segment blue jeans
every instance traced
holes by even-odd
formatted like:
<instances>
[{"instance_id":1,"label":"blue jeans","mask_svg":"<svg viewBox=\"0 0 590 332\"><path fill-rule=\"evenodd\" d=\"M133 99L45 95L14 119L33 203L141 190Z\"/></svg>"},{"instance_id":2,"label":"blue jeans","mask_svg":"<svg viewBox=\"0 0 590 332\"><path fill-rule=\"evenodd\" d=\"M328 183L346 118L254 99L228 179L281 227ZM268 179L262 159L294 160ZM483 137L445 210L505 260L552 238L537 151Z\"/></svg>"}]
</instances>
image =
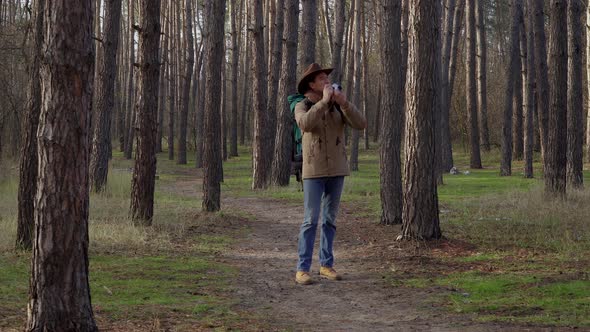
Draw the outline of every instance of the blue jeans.
<instances>
[{"instance_id":1,"label":"blue jeans","mask_svg":"<svg viewBox=\"0 0 590 332\"><path fill-rule=\"evenodd\" d=\"M304 179L304 221L300 228L298 247L299 260L297 267L297 271L310 271L312 260L315 237L321 207L322 219L319 256L321 266L332 267L334 262L333 251L333 242L335 237L336 229L335 223L340 201L344 180L343 176L336 177L328 177L308 179Z\"/></svg>"}]
</instances>

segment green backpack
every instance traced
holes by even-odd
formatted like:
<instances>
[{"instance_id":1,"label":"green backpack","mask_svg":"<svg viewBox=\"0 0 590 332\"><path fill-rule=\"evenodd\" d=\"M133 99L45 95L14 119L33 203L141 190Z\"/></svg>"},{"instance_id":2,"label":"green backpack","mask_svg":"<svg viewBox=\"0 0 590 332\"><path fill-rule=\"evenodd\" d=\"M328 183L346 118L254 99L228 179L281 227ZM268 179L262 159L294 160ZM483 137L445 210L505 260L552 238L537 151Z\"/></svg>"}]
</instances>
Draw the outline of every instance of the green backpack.
<instances>
[{"instance_id":1,"label":"green backpack","mask_svg":"<svg viewBox=\"0 0 590 332\"><path fill-rule=\"evenodd\" d=\"M303 162L302 151L302 133L295 120L295 106L300 102L305 99L305 96L301 94L296 94L288 96L288 100L292 116L293 130L292 140L291 163L291 174L296 176L297 181L300 182L302 181L302 166Z\"/></svg>"}]
</instances>

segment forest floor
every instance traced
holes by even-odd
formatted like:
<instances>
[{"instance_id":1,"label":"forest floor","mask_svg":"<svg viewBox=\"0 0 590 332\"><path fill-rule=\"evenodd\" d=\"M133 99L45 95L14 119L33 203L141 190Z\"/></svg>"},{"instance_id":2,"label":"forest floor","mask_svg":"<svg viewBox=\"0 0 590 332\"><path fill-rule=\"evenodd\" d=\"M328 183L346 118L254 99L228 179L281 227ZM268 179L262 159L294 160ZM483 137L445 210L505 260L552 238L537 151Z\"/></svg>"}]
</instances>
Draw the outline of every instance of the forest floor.
<instances>
[{"instance_id":1,"label":"forest floor","mask_svg":"<svg viewBox=\"0 0 590 332\"><path fill-rule=\"evenodd\" d=\"M318 277L319 263L315 256L312 270L314 284L303 286L295 283L298 232L303 216L302 205L269 198L249 197L233 197L224 195L222 204L226 210L235 210L247 215L249 230L224 252L221 259L239 270L232 293L240 301L236 304L239 309L257 313L259 328L277 331L520 331L563 331L575 329L566 327L545 327L538 325L499 322L477 322L475 314L455 313L441 306L441 300L451 294L469 295L452 287L437 286L421 288L407 287L392 279L392 272L406 280L426 279L433 280L443 274L454 272L488 270L490 266L476 262L459 263L450 261L449 257L462 257L476 254L476 248L464 242L445 239L431 243L395 242L400 226L384 227L354 213L359 207L343 203L339 212L337 237L335 244L336 269L344 275L342 281L331 281ZM200 197L201 182L196 179L179 179L171 189L184 195Z\"/></svg>"}]
</instances>

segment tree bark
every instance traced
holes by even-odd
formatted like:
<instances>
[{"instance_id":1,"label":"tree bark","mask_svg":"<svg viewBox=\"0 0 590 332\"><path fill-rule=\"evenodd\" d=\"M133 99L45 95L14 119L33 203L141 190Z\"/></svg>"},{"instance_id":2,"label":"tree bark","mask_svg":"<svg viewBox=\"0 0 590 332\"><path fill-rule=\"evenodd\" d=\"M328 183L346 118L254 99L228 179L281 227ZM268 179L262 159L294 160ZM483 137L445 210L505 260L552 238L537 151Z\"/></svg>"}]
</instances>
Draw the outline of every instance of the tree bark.
<instances>
[{"instance_id":1,"label":"tree bark","mask_svg":"<svg viewBox=\"0 0 590 332\"><path fill-rule=\"evenodd\" d=\"M541 152L544 168L546 164L545 159L548 133L549 97L549 86L547 60L547 55L545 31L545 16L543 6L543 1L532 1L532 5L534 12L534 28L535 50L534 55L535 59L536 71L537 111L539 123L539 127L541 142Z\"/></svg>"},{"instance_id":2,"label":"tree bark","mask_svg":"<svg viewBox=\"0 0 590 332\"><path fill-rule=\"evenodd\" d=\"M271 179L271 184L277 186L286 186L289 184L291 165L291 155L293 140L293 116L289 108L288 95L295 93L296 82L298 27L298 0L286 0L285 2L284 29L284 38L282 44L282 64L281 79L279 80L278 117L276 139L272 164Z\"/></svg>"},{"instance_id":3,"label":"tree bark","mask_svg":"<svg viewBox=\"0 0 590 332\"><path fill-rule=\"evenodd\" d=\"M184 15L185 13L184 25L185 51L186 49L182 91L179 124L179 138L177 163L182 165L187 164L187 133L190 92L191 82L194 64L194 43L192 22L193 20L192 7L191 0L185 0L185 6Z\"/></svg>"},{"instance_id":4,"label":"tree bark","mask_svg":"<svg viewBox=\"0 0 590 332\"><path fill-rule=\"evenodd\" d=\"M466 8L466 44L467 48L466 55L466 93L467 99L466 104L468 116L470 144L470 167L478 169L482 168L480 152L479 137L479 127L477 107L476 72L476 39L475 18L476 14L474 5L471 1L466 1L465 10Z\"/></svg>"},{"instance_id":5,"label":"tree bark","mask_svg":"<svg viewBox=\"0 0 590 332\"><path fill-rule=\"evenodd\" d=\"M480 140L481 145L484 151L490 151L490 143L488 123L487 106L487 51L486 28L484 12L484 0L476 0L475 4L477 14L476 18L477 32L476 31L477 39L477 87L478 103L480 126L481 131Z\"/></svg>"},{"instance_id":6,"label":"tree bark","mask_svg":"<svg viewBox=\"0 0 590 332\"><path fill-rule=\"evenodd\" d=\"M105 0L105 12L103 40L102 44L103 48L102 56L98 65L98 79L95 81L99 84L96 89L97 95L95 99L97 102L95 118L94 133L92 144L92 152L90 158L90 184L92 189L97 193L104 190L107 182L108 170L108 163L110 154L111 128L112 111L114 106L114 89L116 69L116 59L119 41L119 33L121 14L121 0Z\"/></svg>"},{"instance_id":7,"label":"tree bark","mask_svg":"<svg viewBox=\"0 0 590 332\"><path fill-rule=\"evenodd\" d=\"M403 99L401 55L401 3L396 0L384 0L381 10L383 14L381 43L382 47L381 53L383 68L383 90L387 92L382 95L381 129L380 136L380 186L381 208L381 223L387 225L402 223L402 192L401 161L400 157L403 103Z\"/></svg>"},{"instance_id":8,"label":"tree bark","mask_svg":"<svg viewBox=\"0 0 590 332\"><path fill-rule=\"evenodd\" d=\"M34 203L37 186L38 159L37 158L37 132L41 107L40 63L42 55L43 31L45 8L45 1L35 1L34 16L33 44L31 62L28 69L29 73L28 92L23 142L20 154L19 168L18 209L16 249L30 250L32 247L34 224Z\"/></svg>"},{"instance_id":9,"label":"tree bark","mask_svg":"<svg viewBox=\"0 0 590 332\"><path fill-rule=\"evenodd\" d=\"M208 0L205 5L210 7L206 11L205 22L207 34L205 72L206 70L207 87L205 91L204 156L203 164L204 168L203 191L203 199L202 206L204 211L218 211L220 207L221 155L221 130L220 126L221 84L222 59L225 58L223 53L224 47L224 32L225 0Z\"/></svg>"},{"instance_id":10,"label":"tree bark","mask_svg":"<svg viewBox=\"0 0 590 332\"><path fill-rule=\"evenodd\" d=\"M579 28L583 26L582 14L583 6L580 0L570 0L568 3L568 76L567 117L567 179L568 183L572 188L579 189L583 187L583 142L584 138L583 125L583 92L582 87L583 83L582 45L582 30Z\"/></svg>"},{"instance_id":11,"label":"tree bark","mask_svg":"<svg viewBox=\"0 0 590 332\"><path fill-rule=\"evenodd\" d=\"M520 72L515 76L514 99L513 133L513 160L522 160L523 156L524 144L523 120L524 116L524 108L523 87L526 74L526 37L524 29L524 23L521 23L519 30L519 59L517 72ZM524 18L519 21L524 22Z\"/></svg>"},{"instance_id":12,"label":"tree bark","mask_svg":"<svg viewBox=\"0 0 590 332\"><path fill-rule=\"evenodd\" d=\"M526 103L524 133L524 178L533 178L533 161L535 137L534 124L536 104L535 95L535 85L536 79L535 70L534 47L534 34L533 27L534 19L531 1L529 1L527 5L527 24L526 28L527 38L527 49L526 64L527 72L525 89L526 87L525 99L526 97Z\"/></svg>"},{"instance_id":13,"label":"tree bark","mask_svg":"<svg viewBox=\"0 0 590 332\"><path fill-rule=\"evenodd\" d=\"M435 55L439 29L439 22L436 7L427 2L411 1L409 5L408 58L408 68L406 85L406 106L407 114L406 118L404 184L402 238L425 240L441 238L441 232L439 224L438 203L435 163L435 146L434 111L437 86L433 78L433 74L437 69Z\"/></svg>"},{"instance_id":14,"label":"tree bark","mask_svg":"<svg viewBox=\"0 0 590 332\"><path fill-rule=\"evenodd\" d=\"M512 133L513 119L514 95L514 90L518 88L516 83L517 78L520 74L520 55L519 51L520 47L519 38L520 29L522 22L522 0L515 0L511 11L512 16L510 40L511 47L509 64L506 68L506 75L507 83L505 89L505 97L502 133L502 156L500 168L500 176L511 176L512 167L513 139Z\"/></svg>"},{"instance_id":15,"label":"tree bark","mask_svg":"<svg viewBox=\"0 0 590 332\"><path fill-rule=\"evenodd\" d=\"M178 47L173 36L173 31L174 5L171 1L170 6L170 13L167 24L169 57L168 70L168 89L169 87L168 96L168 160L175 160L175 119L176 111L175 107L176 85L176 65L177 67L176 54L178 51Z\"/></svg>"},{"instance_id":16,"label":"tree bark","mask_svg":"<svg viewBox=\"0 0 590 332\"><path fill-rule=\"evenodd\" d=\"M137 127L138 131L137 140L137 148L132 182L130 215L134 221L146 225L151 225L153 214L153 208L156 168L156 159L155 144L157 129L158 84L160 71L160 64L158 56L160 33L160 0L140 0L140 10L142 14L140 19L138 52L139 56L138 67L138 97L135 105L138 116Z\"/></svg>"},{"instance_id":17,"label":"tree bark","mask_svg":"<svg viewBox=\"0 0 590 332\"><path fill-rule=\"evenodd\" d=\"M128 0L128 17L129 41L128 45L129 49L128 61L129 59L128 68L128 91L126 105L126 120L125 149L124 154L126 159L131 159L132 157L133 145L135 129L135 115L134 102L135 98L134 81L134 75L135 67L134 69L135 57L134 37L135 29L134 25L135 23L135 0Z\"/></svg>"},{"instance_id":18,"label":"tree bark","mask_svg":"<svg viewBox=\"0 0 590 332\"><path fill-rule=\"evenodd\" d=\"M231 23L230 21L231 29L231 47L232 51L231 64L231 103L230 138L230 149L229 153L230 157L238 157L238 79L239 57L238 31L237 18L239 7L236 6L236 1L234 1L230 2L231 6Z\"/></svg>"},{"instance_id":19,"label":"tree bark","mask_svg":"<svg viewBox=\"0 0 590 332\"><path fill-rule=\"evenodd\" d=\"M302 17L301 44L301 49L299 63L300 68L305 68L312 63L315 62L316 44L317 14L317 0L301 0L302 10Z\"/></svg>"},{"instance_id":20,"label":"tree bark","mask_svg":"<svg viewBox=\"0 0 590 332\"><path fill-rule=\"evenodd\" d=\"M89 201L88 163L89 143L89 130L92 100L94 64L93 17L91 0L73 2L46 2L43 28L49 38L43 42L40 75L42 90L42 103L37 135L39 170L35 200L35 234L31 272L26 331L98 331L93 315L88 277L88 223Z\"/></svg>"},{"instance_id":21,"label":"tree bark","mask_svg":"<svg viewBox=\"0 0 590 332\"><path fill-rule=\"evenodd\" d=\"M361 12L363 9L363 1L359 0L355 0L356 2L355 8L354 39L353 51L354 57L353 90L351 101L355 106L359 107L361 90L361 71L362 63L361 40L361 24L363 24L361 20ZM358 157L359 149L360 131L352 128L352 141L350 153L349 165L351 171L358 171Z\"/></svg>"},{"instance_id":22,"label":"tree bark","mask_svg":"<svg viewBox=\"0 0 590 332\"><path fill-rule=\"evenodd\" d=\"M284 0L277 0L275 13L271 14L275 19L271 35L273 39L269 53L271 57L268 79L268 102L266 111L268 118L268 123L266 132L268 142L269 156L273 155L276 134L277 118L277 95L279 80L279 75L281 70L282 50L281 42L283 38L284 18L284 12L283 8L284 4Z\"/></svg>"},{"instance_id":23,"label":"tree bark","mask_svg":"<svg viewBox=\"0 0 590 332\"><path fill-rule=\"evenodd\" d=\"M590 95L590 4L587 4L587 10L586 33L586 65L587 81L587 85L588 95ZM590 162L590 111L587 115L586 140L586 158L587 162Z\"/></svg>"},{"instance_id":24,"label":"tree bark","mask_svg":"<svg viewBox=\"0 0 590 332\"><path fill-rule=\"evenodd\" d=\"M335 0L335 7L334 30L333 41L334 43L332 57L332 66L334 69L331 74L331 78L332 82L340 83L342 80L342 54L343 42L345 23L346 18L345 15L345 6L346 8L345 0Z\"/></svg>"},{"instance_id":25,"label":"tree bark","mask_svg":"<svg viewBox=\"0 0 590 332\"><path fill-rule=\"evenodd\" d=\"M551 16L549 32L550 40L550 45L549 54L551 62L549 66L551 70L550 75L550 85L549 134L547 138L547 142L545 176L545 191L548 196L555 197L565 198L566 192L566 177L567 155L566 151L567 141L567 106L568 84L567 69L568 65L567 54L568 48L567 39L567 3L563 0L555 0L550 3Z\"/></svg>"},{"instance_id":26,"label":"tree bark","mask_svg":"<svg viewBox=\"0 0 590 332\"><path fill-rule=\"evenodd\" d=\"M266 113L267 98L266 69L266 64L264 52L264 38L263 40L264 29L262 19L262 0L251 0L252 9L251 14L251 22L253 25L251 31L253 46L252 50L254 57L253 73L254 79L252 84L253 88L254 100L253 104L254 112L254 130L253 153L253 176L252 189L265 189L268 185L269 181L270 169L268 161L268 136L264 133L267 129L268 117ZM316 1L306 0L314 3Z\"/></svg>"},{"instance_id":27,"label":"tree bark","mask_svg":"<svg viewBox=\"0 0 590 332\"><path fill-rule=\"evenodd\" d=\"M158 129L156 145L156 152L158 153L163 152L162 146L164 127L164 115L166 108L166 94L167 90L166 79L167 58L168 56L167 39L166 34L168 33L167 29L166 21L169 15L169 4L165 1L162 5L162 24L161 22L162 30L162 34L160 38L160 56L162 65L160 75L158 93L159 94L158 101L159 101L158 108Z\"/></svg>"}]
</instances>

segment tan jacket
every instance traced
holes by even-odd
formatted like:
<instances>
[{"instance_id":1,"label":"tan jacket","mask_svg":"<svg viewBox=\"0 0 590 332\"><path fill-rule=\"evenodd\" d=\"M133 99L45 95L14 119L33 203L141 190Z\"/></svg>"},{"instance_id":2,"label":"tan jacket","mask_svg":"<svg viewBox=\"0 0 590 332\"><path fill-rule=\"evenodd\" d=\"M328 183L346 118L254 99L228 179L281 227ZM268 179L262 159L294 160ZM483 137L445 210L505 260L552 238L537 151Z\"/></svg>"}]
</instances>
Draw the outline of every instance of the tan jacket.
<instances>
[{"instance_id":1,"label":"tan jacket","mask_svg":"<svg viewBox=\"0 0 590 332\"><path fill-rule=\"evenodd\" d=\"M302 142L303 158L302 175L303 179L312 178L342 176L349 175L349 171L344 140L344 129L346 124L355 129L364 130L368 124L362 113L358 111L354 105L347 101L341 108L344 120L339 111L330 103L326 103L320 100L308 109L309 100L305 99L295 106L295 119L303 134Z\"/></svg>"}]
</instances>

